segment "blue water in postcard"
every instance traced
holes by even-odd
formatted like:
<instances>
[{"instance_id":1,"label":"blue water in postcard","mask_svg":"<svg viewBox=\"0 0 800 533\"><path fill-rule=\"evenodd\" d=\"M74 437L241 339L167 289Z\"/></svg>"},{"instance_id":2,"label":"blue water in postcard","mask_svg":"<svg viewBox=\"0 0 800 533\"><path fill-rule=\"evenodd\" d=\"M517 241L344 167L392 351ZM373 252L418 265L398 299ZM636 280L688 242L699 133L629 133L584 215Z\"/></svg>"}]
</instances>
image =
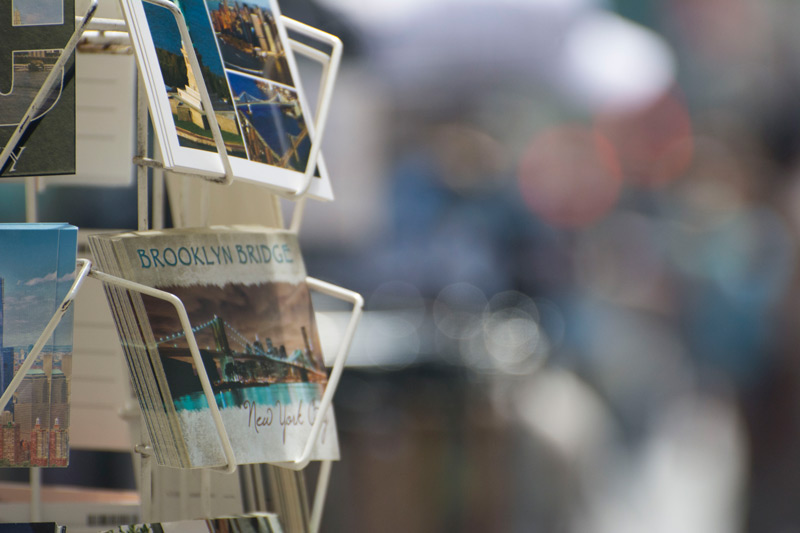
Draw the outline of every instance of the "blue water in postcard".
<instances>
[{"instance_id":1,"label":"blue water in postcard","mask_svg":"<svg viewBox=\"0 0 800 533\"><path fill-rule=\"evenodd\" d=\"M248 401L263 406L273 406L279 403L286 405L294 404L301 401L308 403L320 400L320 391L325 387L314 383L277 383L266 386L248 387L219 392L214 395L220 408L241 407ZM202 392L197 392L179 397L174 400L175 407L180 411L184 410L201 411L209 409L206 399Z\"/></svg>"}]
</instances>

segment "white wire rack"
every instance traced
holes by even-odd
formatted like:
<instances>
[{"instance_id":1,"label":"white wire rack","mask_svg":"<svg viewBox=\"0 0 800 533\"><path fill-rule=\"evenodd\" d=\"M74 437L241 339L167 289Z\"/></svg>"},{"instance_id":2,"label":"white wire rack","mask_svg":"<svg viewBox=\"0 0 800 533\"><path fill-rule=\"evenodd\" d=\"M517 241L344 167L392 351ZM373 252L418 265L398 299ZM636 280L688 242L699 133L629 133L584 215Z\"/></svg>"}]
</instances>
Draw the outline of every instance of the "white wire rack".
<instances>
[{"instance_id":1,"label":"white wire rack","mask_svg":"<svg viewBox=\"0 0 800 533\"><path fill-rule=\"evenodd\" d=\"M210 410L226 461L219 469L228 473L236 472L237 462L221 417L183 302L173 294L104 273L93 268L89 259L78 259L76 278L68 293L50 320L8 387L0 397L0 411L7 404L52 333L71 305L87 277L159 298L172 304L181 322ZM299 231L305 205L305 197L315 171L342 53L342 42L336 37L283 16L282 23L292 31L330 47L330 54L290 38L291 50L322 64L321 84L314 120L315 135L311 147L307 167L301 183L294 192L275 192L297 202L290 224L290 231ZM309 288L352 304L353 309L336 354L327 385L307 441L300 456L293 461L278 463L281 467L301 470L307 466L327 413L331 406L363 308L363 298L357 293L311 277L306 279ZM74 51L81 36L86 30L127 32L127 25L121 20L93 18L98 6L98 0L92 0L84 17L76 17L77 26L64 51L0 155L0 169L12 154L17 143L36 116L57 78L54 74L60 70ZM137 107L137 153L132 162L138 167L137 180L138 229L145 230L151 228L148 168L163 170L163 163L148 156L148 107L140 71ZM211 100L203 79L200 75L196 80L204 110L200 110L207 118L225 174L219 183L228 184L235 180L215 114L203 111L212 109ZM139 485L143 520L150 519L152 506L152 446L143 442L133 447L141 457ZM314 498L309 531L315 533L319 529L331 468L331 461L322 461ZM191 67L199 72L199 65L182 12L168 0L142 0L167 9L174 15L187 51ZM163 222L163 175L154 174L153 207L153 225L159 227ZM31 469L31 520L40 521L41 497L38 469ZM36 180L26 180L26 218L30 223L37 220L35 198ZM210 475L203 475L201 490L205 510L210 508Z\"/></svg>"},{"instance_id":2,"label":"white wire rack","mask_svg":"<svg viewBox=\"0 0 800 533\"><path fill-rule=\"evenodd\" d=\"M342 55L342 44L339 38L283 16L280 21L290 30L329 47L330 54L290 38L289 43L293 51L319 63L322 68L319 93L314 120L314 136L304 177L297 190L291 193L275 192L296 202L289 228L295 233L299 231L306 202L305 197L314 174L332 98L332 94ZM311 454L336 390L363 307L363 298L355 292L312 278L306 278L310 288L353 304L351 317L343 335L320 406L320 415L316 418L302 453L295 461L280 463L282 467L300 470L309 464ZM184 328L195 363L203 387L227 462L222 469L230 473L236 470L236 460L214 399L209 380L200 361L200 355L182 302L174 295L112 277L92 270L93 277L167 300L174 306ZM138 165L138 228L143 229L150 227L149 213L147 168L163 169L162 163L147 156L147 106L141 73L139 79L140 88L137 109L137 155L133 162ZM316 487L309 531L315 532L319 530L332 463L323 460ZM175 5L164 0L143 0L168 9L173 15L179 28L192 68L200 72L197 59L183 15ZM148 493L142 492L143 517L149 517L152 505L149 496L149 487L152 469L151 447L142 443L138 448L142 456L141 486ZM199 110L207 117L226 176L220 183L230 184L233 180L230 163L214 113ZM163 186L160 175L154 182L154 222L158 225L163 218L163 200L158 196ZM210 507L210 478L205 474L202 478L201 496L205 510ZM201 76L196 79L204 109L212 109L209 93ZM208 188L201 188L204 198L200 203L207 207ZM108 21L101 21L102 25L107 27Z\"/></svg>"}]
</instances>

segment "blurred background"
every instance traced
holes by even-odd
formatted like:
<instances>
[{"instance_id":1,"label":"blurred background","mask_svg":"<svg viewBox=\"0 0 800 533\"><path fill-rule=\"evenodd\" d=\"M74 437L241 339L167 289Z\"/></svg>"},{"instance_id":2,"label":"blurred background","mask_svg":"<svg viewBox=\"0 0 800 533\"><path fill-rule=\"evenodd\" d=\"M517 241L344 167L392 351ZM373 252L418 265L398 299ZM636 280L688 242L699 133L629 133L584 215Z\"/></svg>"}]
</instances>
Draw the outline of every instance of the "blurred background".
<instances>
[{"instance_id":1,"label":"blurred background","mask_svg":"<svg viewBox=\"0 0 800 533\"><path fill-rule=\"evenodd\" d=\"M331 204L310 206L302 235L309 273L364 293L367 311L336 401L343 457L334 470L324 524L327 531L776 532L800 531L800 410L797 339L800 107L795 96L800 84L800 3L778 0L494 0L380 1L282 2L283 13L341 36L346 52L324 150L338 199Z\"/></svg>"},{"instance_id":2,"label":"blurred background","mask_svg":"<svg viewBox=\"0 0 800 533\"><path fill-rule=\"evenodd\" d=\"M309 274L363 293L367 306L335 403L343 458L334 468L322 529L331 532L577 532L787 533L800 531L800 357L794 344L798 339L798 230L800 226L800 38L800 3L789 0L349 0L287 0L280 3L284 14L342 37L345 52L323 149L337 201L309 204L301 236ZM133 187L97 191L97 209L61 215L75 188L49 185L39 199L43 218L64 219L83 227L134 227L136 214L116 205ZM337 307L320 300L322 335L335 336ZM310 100L314 101L316 66L300 61Z\"/></svg>"}]
</instances>

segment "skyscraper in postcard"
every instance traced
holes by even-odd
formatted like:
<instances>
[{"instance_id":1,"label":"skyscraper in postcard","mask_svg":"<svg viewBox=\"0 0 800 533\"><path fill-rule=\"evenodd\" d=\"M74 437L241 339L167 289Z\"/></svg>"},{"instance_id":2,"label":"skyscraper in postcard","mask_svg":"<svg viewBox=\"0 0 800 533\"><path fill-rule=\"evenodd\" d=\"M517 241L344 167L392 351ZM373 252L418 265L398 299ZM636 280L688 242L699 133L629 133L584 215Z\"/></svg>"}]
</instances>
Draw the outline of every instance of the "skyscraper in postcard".
<instances>
[{"instance_id":1,"label":"skyscraper in postcard","mask_svg":"<svg viewBox=\"0 0 800 533\"><path fill-rule=\"evenodd\" d=\"M66 224L0 224L0 307L0 383L5 391L27 355L31 352L71 286L75 268L77 241L77 228ZM69 412L69 395L72 349L72 314L68 311L42 349L14 392L10 401L0 413L0 435L3 449L0 466L66 466L64 443L68 442ZM58 453L50 454L54 446Z\"/></svg>"}]
</instances>

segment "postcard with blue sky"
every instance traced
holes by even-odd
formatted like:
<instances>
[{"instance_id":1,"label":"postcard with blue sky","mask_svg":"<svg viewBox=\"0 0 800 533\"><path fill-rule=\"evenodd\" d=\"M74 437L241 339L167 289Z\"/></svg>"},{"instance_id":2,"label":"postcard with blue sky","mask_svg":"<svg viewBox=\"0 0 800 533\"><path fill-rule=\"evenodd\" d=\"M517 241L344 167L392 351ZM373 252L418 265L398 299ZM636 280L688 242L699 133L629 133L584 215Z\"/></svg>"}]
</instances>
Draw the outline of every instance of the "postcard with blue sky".
<instances>
[{"instance_id":1,"label":"postcard with blue sky","mask_svg":"<svg viewBox=\"0 0 800 533\"><path fill-rule=\"evenodd\" d=\"M27 348L35 343L71 286L74 276L76 256L77 227L60 224L0 224L0 278L2 282L2 292L0 296L2 308L2 323L0 327L0 346ZM72 346L72 323L63 319L54 336L59 345Z\"/></svg>"}]
</instances>

